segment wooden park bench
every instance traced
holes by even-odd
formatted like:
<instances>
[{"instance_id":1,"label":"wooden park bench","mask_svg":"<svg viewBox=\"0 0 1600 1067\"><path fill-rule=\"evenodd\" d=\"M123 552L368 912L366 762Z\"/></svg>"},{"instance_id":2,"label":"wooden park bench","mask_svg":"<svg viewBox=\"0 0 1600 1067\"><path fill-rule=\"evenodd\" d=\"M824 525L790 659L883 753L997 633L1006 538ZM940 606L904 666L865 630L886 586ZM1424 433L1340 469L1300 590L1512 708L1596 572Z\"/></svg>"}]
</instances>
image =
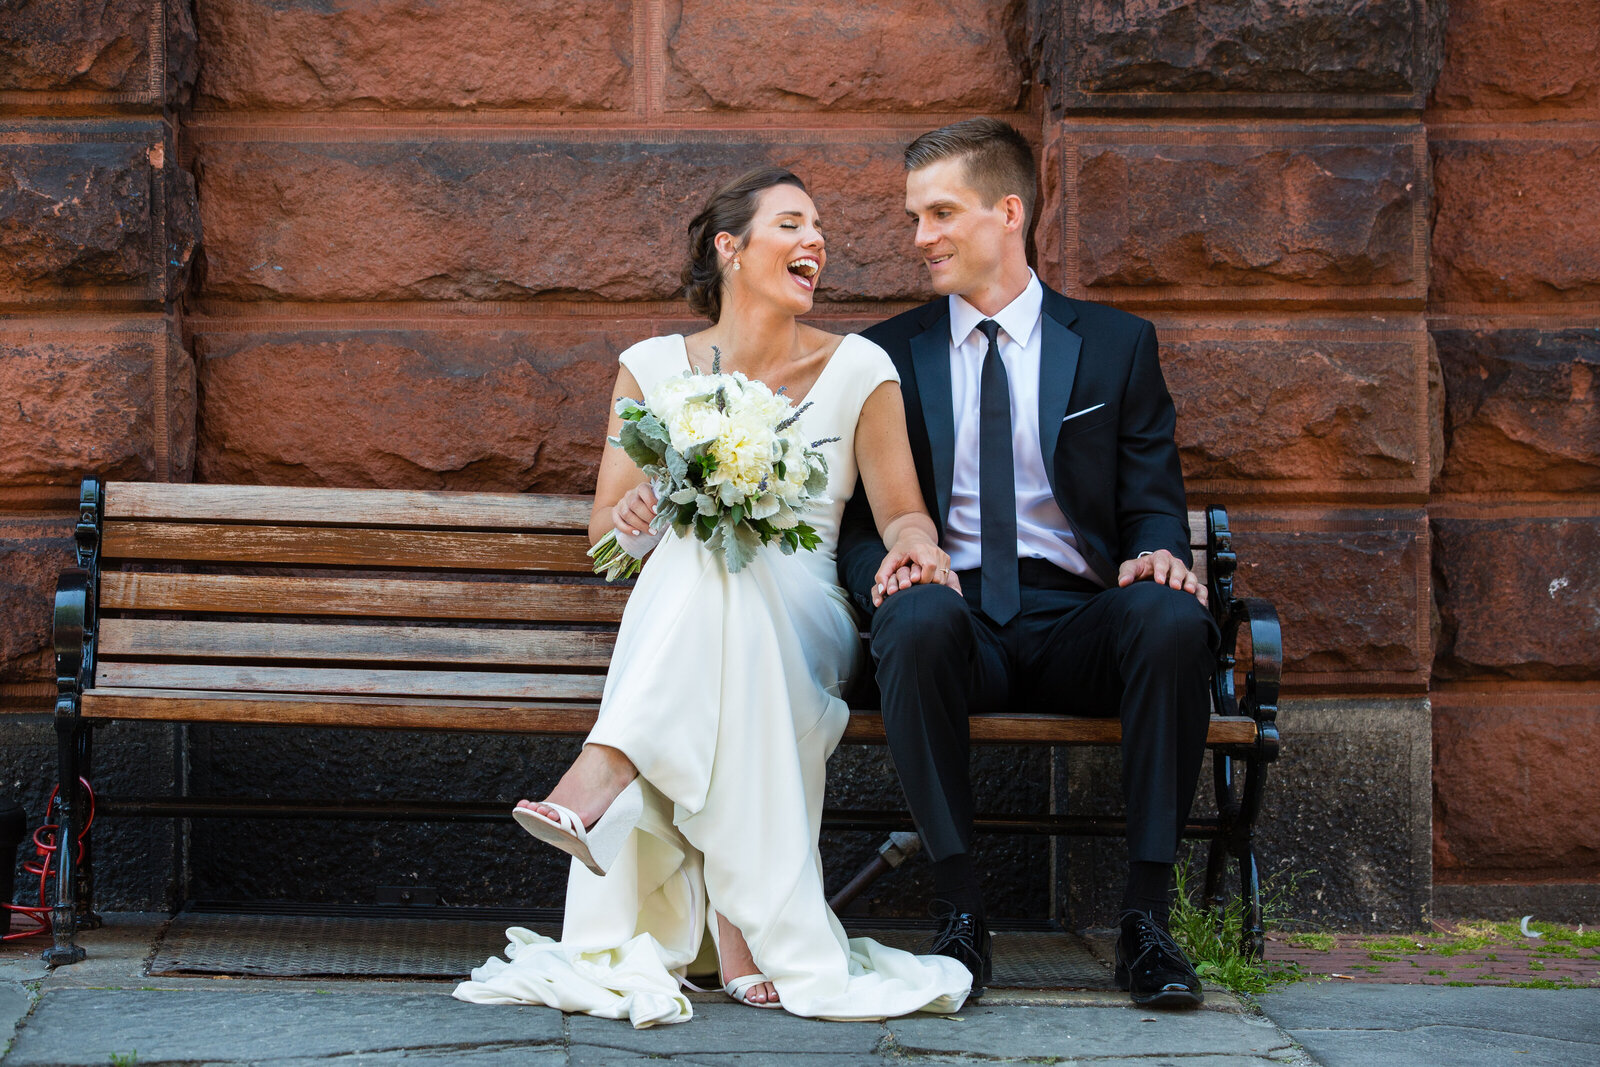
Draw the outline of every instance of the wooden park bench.
<instances>
[{"instance_id":1,"label":"wooden park bench","mask_svg":"<svg viewBox=\"0 0 1600 1067\"><path fill-rule=\"evenodd\" d=\"M110 720L518 733L582 737L594 721L618 621L629 591L595 578L586 555L589 499L559 496L129 483L84 481L76 530L77 566L62 575L54 602L62 840L75 840L83 821L93 725ZM1260 945L1260 910L1252 836L1268 764L1279 749L1275 717L1281 657L1277 618L1269 603L1233 596L1234 557L1225 512L1215 508L1189 516L1196 559L1225 638L1214 678L1213 752L1219 816L1191 821L1187 836L1212 840L1205 893L1218 900L1228 858L1237 863L1254 948ZM360 818L438 820L510 819L505 803L254 799L186 796L96 798L97 815ZM970 734L975 744L1118 745L1117 719L1021 712L975 717ZM74 931L92 923L92 855L87 837L82 852L59 850L51 965L82 959ZM979 829L1042 834L1123 834L1118 818L1043 813L1035 817L979 816ZM909 830L906 812L829 811L830 827ZM846 742L884 744L883 726L874 709L853 707ZM1239 628L1248 630L1251 670L1235 666Z\"/></svg>"}]
</instances>

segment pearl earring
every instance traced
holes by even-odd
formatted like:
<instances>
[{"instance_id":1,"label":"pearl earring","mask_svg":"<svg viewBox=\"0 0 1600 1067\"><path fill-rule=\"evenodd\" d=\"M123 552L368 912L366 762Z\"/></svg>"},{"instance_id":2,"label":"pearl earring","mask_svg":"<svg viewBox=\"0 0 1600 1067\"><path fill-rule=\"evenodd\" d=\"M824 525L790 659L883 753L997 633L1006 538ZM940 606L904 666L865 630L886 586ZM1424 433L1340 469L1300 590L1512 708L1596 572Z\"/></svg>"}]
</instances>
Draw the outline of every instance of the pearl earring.
<instances>
[{"instance_id":1,"label":"pearl earring","mask_svg":"<svg viewBox=\"0 0 1600 1067\"><path fill-rule=\"evenodd\" d=\"M733 263L733 270L737 271L741 269L741 265L739 260L735 259Z\"/></svg>"}]
</instances>

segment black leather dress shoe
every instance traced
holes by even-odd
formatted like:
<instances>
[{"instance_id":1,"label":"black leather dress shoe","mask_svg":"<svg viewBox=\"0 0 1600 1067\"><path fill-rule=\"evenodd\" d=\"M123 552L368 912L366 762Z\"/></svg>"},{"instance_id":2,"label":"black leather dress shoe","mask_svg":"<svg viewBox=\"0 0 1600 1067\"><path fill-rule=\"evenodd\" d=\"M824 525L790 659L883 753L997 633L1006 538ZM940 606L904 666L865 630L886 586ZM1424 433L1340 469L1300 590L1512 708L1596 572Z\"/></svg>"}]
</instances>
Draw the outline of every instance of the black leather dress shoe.
<instances>
[{"instance_id":1,"label":"black leather dress shoe","mask_svg":"<svg viewBox=\"0 0 1600 1067\"><path fill-rule=\"evenodd\" d=\"M1130 911L1124 913L1120 921L1121 932L1116 943L1116 963L1115 978L1120 988L1129 991L1134 1004L1162 1008L1194 1008L1204 1002L1200 981L1191 963L1163 925L1158 923L1146 912Z\"/></svg>"},{"instance_id":2,"label":"black leather dress shoe","mask_svg":"<svg viewBox=\"0 0 1600 1067\"><path fill-rule=\"evenodd\" d=\"M974 999L983 995L992 975L992 941L984 919L976 913L960 911L946 901L934 901L934 915L942 922L942 928L934 937L929 947L930 953L948 956L963 964L973 976L973 984L969 996Z\"/></svg>"}]
</instances>

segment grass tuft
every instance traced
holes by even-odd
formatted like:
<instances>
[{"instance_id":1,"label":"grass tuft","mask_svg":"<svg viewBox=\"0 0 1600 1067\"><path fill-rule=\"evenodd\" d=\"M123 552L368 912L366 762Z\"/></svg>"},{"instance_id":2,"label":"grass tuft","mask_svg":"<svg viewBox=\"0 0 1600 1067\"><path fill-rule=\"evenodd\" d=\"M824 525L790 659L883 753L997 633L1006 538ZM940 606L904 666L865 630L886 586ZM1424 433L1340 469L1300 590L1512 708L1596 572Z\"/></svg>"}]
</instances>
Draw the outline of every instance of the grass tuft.
<instances>
[{"instance_id":1,"label":"grass tuft","mask_svg":"<svg viewBox=\"0 0 1600 1067\"><path fill-rule=\"evenodd\" d=\"M1298 964L1264 960L1247 955L1244 950L1245 908L1239 898L1232 898L1218 910L1194 901L1188 864L1175 866L1175 899L1169 923L1170 932L1189 957L1202 980L1237 994L1259 995L1276 986L1301 981L1305 976ZM1272 926L1284 911L1297 878L1278 879L1270 875L1262 884L1263 926ZM1319 935L1326 938L1329 949L1333 946L1331 935ZM1313 933L1295 937L1318 937Z\"/></svg>"}]
</instances>

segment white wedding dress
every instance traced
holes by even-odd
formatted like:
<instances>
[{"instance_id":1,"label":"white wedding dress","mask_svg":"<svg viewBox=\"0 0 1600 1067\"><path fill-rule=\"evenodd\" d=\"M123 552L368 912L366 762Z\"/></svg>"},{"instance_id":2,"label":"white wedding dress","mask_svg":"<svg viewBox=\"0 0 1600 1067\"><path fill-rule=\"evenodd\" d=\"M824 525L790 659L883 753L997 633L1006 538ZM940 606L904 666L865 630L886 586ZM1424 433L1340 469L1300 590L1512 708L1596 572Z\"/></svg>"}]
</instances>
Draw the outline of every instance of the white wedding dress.
<instances>
[{"instance_id":1,"label":"white wedding dress","mask_svg":"<svg viewBox=\"0 0 1600 1067\"><path fill-rule=\"evenodd\" d=\"M561 942L512 927L504 959L492 958L455 989L456 998L473 1002L538 1004L632 1022L635 1027L686 1021L693 1013L678 981L697 959L715 969L708 930L718 911L743 932L758 968L773 980L784 1008L795 1014L839 1020L879 1019L917 1011L958 1011L972 982L968 970L948 956L917 956L862 938L848 939L824 896L818 841L827 759L841 738L849 712L839 693L863 659L855 617L836 581L835 556L840 515L858 480L853 445L861 405L879 384L899 378L886 352L855 334L842 342L812 388L802 425L809 439L840 438L823 448L829 464L828 498L805 513L821 537L819 549L786 556L770 545L736 575L695 540L668 534L647 560L624 612L597 722L586 742L615 746L633 760L645 782L645 817L604 878L571 863ZM640 342L619 357L645 391L689 367L684 339L675 335Z\"/></svg>"}]
</instances>

